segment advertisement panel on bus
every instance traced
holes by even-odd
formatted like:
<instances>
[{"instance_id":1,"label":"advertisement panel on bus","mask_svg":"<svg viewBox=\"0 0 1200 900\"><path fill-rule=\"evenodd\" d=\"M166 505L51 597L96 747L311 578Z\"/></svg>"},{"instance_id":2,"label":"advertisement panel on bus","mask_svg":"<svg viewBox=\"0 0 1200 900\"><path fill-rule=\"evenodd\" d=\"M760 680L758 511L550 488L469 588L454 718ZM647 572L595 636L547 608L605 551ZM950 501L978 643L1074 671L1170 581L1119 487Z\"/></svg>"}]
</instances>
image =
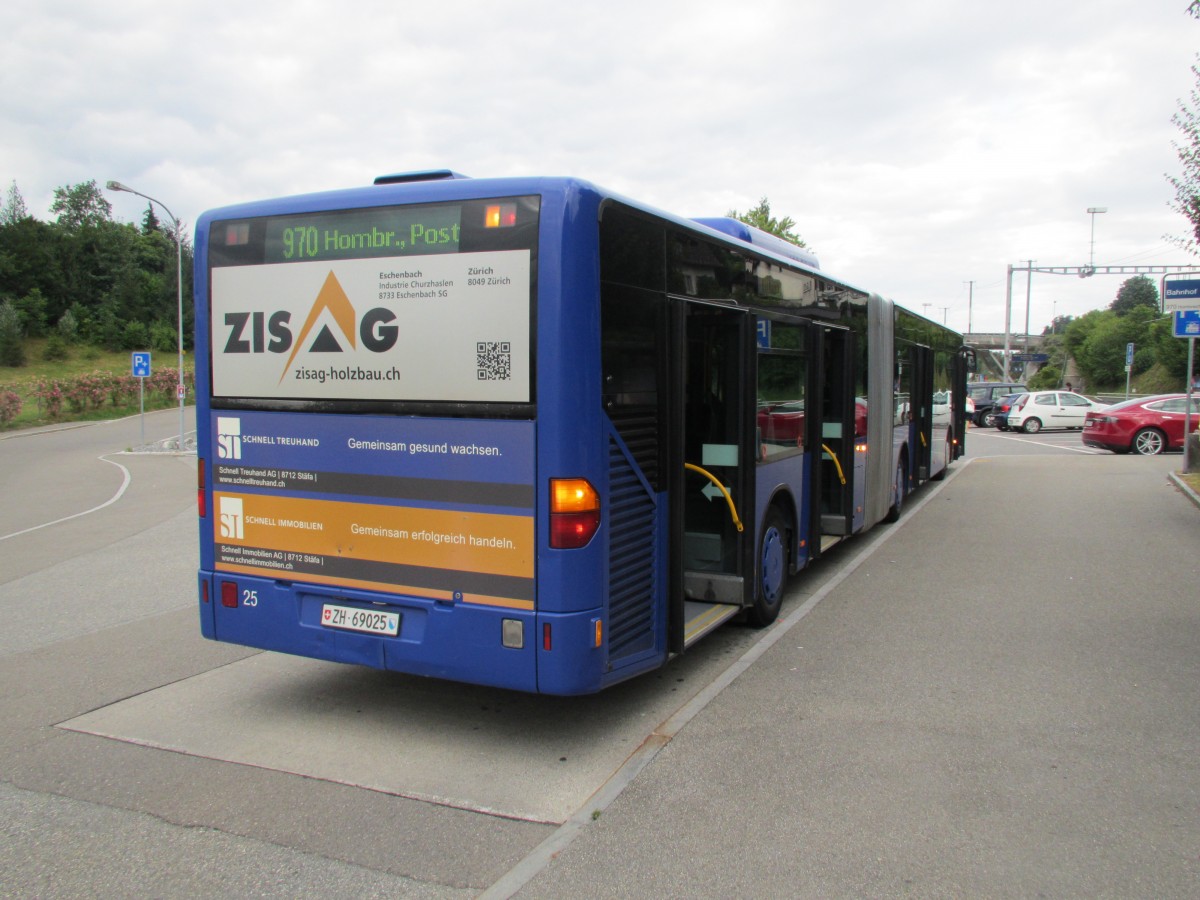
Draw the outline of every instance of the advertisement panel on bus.
<instances>
[{"instance_id":1,"label":"advertisement panel on bus","mask_svg":"<svg viewBox=\"0 0 1200 900\"><path fill-rule=\"evenodd\" d=\"M219 572L299 580L448 602L465 602L532 611L534 607L533 425L518 421L478 421L399 417L325 416L271 412L212 412L214 568Z\"/></svg>"}]
</instances>

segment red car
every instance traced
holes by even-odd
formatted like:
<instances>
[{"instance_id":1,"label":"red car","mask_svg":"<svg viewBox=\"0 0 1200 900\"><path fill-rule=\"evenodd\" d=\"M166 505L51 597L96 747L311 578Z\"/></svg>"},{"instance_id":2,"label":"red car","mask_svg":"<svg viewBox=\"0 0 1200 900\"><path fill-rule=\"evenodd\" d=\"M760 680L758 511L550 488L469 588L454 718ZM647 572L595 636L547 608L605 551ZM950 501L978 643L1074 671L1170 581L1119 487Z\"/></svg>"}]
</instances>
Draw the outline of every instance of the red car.
<instances>
[{"instance_id":1,"label":"red car","mask_svg":"<svg viewBox=\"0 0 1200 900\"><path fill-rule=\"evenodd\" d=\"M1156 455L1167 450L1182 450L1187 399L1185 394L1166 394L1124 401L1104 409L1087 413L1082 438L1084 445L1120 453L1134 452L1145 455ZM1200 423L1200 400L1193 395L1191 422L1193 431Z\"/></svg>"}]
</instances>

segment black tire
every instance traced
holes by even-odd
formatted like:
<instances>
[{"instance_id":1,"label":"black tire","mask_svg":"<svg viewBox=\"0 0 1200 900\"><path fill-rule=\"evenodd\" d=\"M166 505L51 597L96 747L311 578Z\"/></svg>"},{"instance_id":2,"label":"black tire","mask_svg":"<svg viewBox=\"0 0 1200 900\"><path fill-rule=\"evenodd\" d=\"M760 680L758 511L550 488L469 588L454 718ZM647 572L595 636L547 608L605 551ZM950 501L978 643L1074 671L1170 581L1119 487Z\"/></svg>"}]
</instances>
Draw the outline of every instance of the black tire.
<instances>
[{"instance_id":1,"label":"black tire","mask_svg":"<svg viewBox=\"0 0 1200 900\"><path fill-rule=\"evenodd\" d=\"M1130 448L1139 455L1160 455L1166 448L1167 440L1164 433L1154 428L1143 428L1135 434Z\"/></svg>"},{"instance_id":2,"label":"black tire","mask_svg":"<svg viewBox=\"0 0 1200 900\"><path fill-rule=\"evenodd\" d=\"M1035 434L1041 431L1042 423L1037 417L1031 417L1026 419L1022 426L1023 432L1027 434Z\"/></svg>"},{"instance_id":3,"label":"black tire","mask_svg":"<svg viewBox=\"0 0 1200 900\"><path fill-rule=\"evenodd\" d=\"M903 509L904 501L907 491L906 460L902 457L897 467L896 476L896 481L893 487L893 502L884 518L885 522L894 523L900 519Z\"/></svg>"},{"instance_id":4,"label":"black tire","mask_svg":"<svg viewBox=\"0 0 1200 900\"><path fill-rule=\"evenodd\" d=\"M996 427L996 418L994 413L990 410L982 415L981 424L986 427Z\"/></svg>"},{"instance_id":5,"label":"black tire","mask_svg":"<svg viewBox=\"0 0 1200 900\"><path fill-rule=\"evenodd\" d=\"M762 534L759 543L755 584L754 604L747 610L746 622L755 627L766 627L777 619L781 608L789 573L790 543L791 530L788 519L776 505L772 505L765 516Z\"/></svg>"}]
</instances>

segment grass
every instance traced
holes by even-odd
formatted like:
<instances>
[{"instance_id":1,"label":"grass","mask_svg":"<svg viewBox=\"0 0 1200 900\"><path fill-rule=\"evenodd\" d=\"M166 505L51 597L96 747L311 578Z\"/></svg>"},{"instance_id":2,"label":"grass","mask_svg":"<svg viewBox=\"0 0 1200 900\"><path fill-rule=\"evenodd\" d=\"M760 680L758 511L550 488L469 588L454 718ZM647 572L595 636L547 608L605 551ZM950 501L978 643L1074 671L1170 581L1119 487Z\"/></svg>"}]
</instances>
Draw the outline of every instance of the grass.
<instances>
[{"instance_id":1,"label":"grass","mask_svg":"<svg viewBox=\"0 0 1200 900\"><path fill-rule=\"evenodd\" d=\"M115 405L107 400L97 408L73 411L66 402L57 416L49 416L40 408L33 389L35 384L47 381L65 382L98 372L129 377L132 371L132 357L129 351L106 351L90 346L71 346L66 360L48 360L44 358L46 340L30 339L25 344L27 365L19 368L0 367L0 392L13 391L22 400L22 409L15 419L0 430L16 430L63 422L100 420L118 418L138 413L141 408L136 393L130 401ZM146 411L173 407L178 402L174 396L166 397L154 391L146 383L145 406ZM154 353L152 360L153 370L176 369L179 360L175 352ZM193 368L192 354L184 354L185 371Z\"/></svg>"}]
</instances>

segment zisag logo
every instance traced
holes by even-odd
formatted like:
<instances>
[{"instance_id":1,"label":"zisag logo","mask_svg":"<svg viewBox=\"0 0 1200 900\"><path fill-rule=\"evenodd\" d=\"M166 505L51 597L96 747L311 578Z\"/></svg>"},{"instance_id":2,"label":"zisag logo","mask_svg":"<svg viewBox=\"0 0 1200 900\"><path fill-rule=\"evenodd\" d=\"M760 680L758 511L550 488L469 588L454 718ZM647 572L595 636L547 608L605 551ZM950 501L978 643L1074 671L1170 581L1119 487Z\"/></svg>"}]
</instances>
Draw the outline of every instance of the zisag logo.
<instances>
[{"instance_id":1,"label":"zisag logo","mask_svg":"<svg viewBox=\"0 0 1200 900\"><path fill-rule=\"evenodd\" d=\"M309 353L343 353L347 344L351 351L358 350L358 341L368 351L382 353L392 349L398 341L399 327L391 323L397 318L392 310L382 307L371 308L356 324L357 313L336 275L330 271L312 305L298 336L293 335L290 310L278 310L269 314L265 312L230 312L225 314L224 323L230 330L223 350L224 354L290 353L280 375L281 383L302 349ZM331 325L341 332L340 340Z\"/></svg>"},{"instance_id":2,"label":"zisag logo","mask_svg":"<svg viewBox=\"0 0 1200 900\"><path fill-rule=\"evenodd\" d=\"M220 459L240 460L242 443L241 436L241 425L240 418L234 417L217 417L217 452Z\"/></svg>"}]
</instances>

